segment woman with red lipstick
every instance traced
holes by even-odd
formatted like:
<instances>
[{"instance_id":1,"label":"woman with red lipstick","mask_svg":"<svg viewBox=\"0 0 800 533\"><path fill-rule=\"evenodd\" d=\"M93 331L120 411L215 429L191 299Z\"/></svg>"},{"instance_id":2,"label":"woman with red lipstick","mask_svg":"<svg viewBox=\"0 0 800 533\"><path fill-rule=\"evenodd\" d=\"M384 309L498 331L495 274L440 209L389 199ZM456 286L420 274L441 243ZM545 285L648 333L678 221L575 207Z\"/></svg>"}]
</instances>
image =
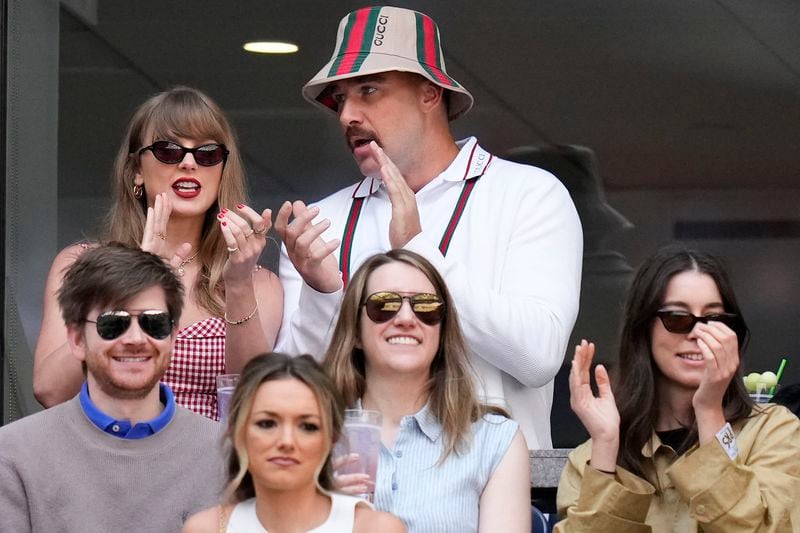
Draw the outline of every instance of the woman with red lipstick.
<instances>
[{"instance_id":1,"label":"woman with red lipstick","mask_svg":"<svg viewBox=\"0 0 800 533\"><path fill-rule=\"evenodd\" d=\"M231 445L227 463L228 481L227 494L228 503L201 512L189 519L183 529L183 533L271 533L294 532L333 533L403 533L406 529L398 519L386 513L376 512L366 501L333 492L330 459L331 448L341 432L344 406L330 379L311 356L290 357L283 354L269 354L254 358L245 366L232 400L226 436Z\"/></svg>"},{"instance_id":2,"label":"woman with red lipstick","mask_svg":"<svg viewBox=\"0 0 800 533\"><path fill-rule=\"evenodd\" d=\"M282 287L276 276L256 264L266 242L266 233L271 227L271 211L256 212L245 204L246 190L244 171L233 130L219 106L200 90L180 86L149 98L134 113L120 147L113 170L113 198L100 241L116 241L139 246L170 261L186 287L187 298L171 362L163 381L173 389L177 403L214 419L218 418L215 378L220 373L238 373L250 357L273 348L282 317ZM47 281L42 326L35 353L33 386L37 399L47 407L66 400L77 394L83 374L66 346L66 329L59 314L54 295L61 283L62 272L89 244L68 246L55 259Z\"/></svg>"},{"instance_id":3,"label":"woman with red lipstick","mask_svg":"<svg viewBox=\"0 0 800 533\"><path fill-rule=\"evenodd\" d=\"M618 378L612 391L607 371L601 364L594 369L599 395L594 394L590 385L590 367L596 346L584 340L576 349L570 376L571 405L592 438L572 452L559 484L558 509L564 521L558 523L555 531L673 532L694 531L735 533L798 531L796 504L800 482L800 421L781 406L755 407L743 386L739 348L745 345L749 333L728 278L719 261L710 255L675 246L664 248L644 262L633 282L626 302L621 340Z\"/></svg>"},{"instance_id":4,"label":"woman with red lipstick","mask_svg":"<svg viewBox=\"0 0 800 533\"><path fill-rule=\"evenodd\" d=\"M396 514L412 533L486 533L490 532L527 533L531 531L530 474L527 445L517 423L498 411L479 403L455 307L441 275L425 258L413 252L399 249L368 258L354 275L345 292L339 317L324 364L348 405L382 412L381 445L376 480L356 473L338 479L343 489L357 493L367 492L367 484L374 484L376 508Z\"/></svg>"}]
</instances>

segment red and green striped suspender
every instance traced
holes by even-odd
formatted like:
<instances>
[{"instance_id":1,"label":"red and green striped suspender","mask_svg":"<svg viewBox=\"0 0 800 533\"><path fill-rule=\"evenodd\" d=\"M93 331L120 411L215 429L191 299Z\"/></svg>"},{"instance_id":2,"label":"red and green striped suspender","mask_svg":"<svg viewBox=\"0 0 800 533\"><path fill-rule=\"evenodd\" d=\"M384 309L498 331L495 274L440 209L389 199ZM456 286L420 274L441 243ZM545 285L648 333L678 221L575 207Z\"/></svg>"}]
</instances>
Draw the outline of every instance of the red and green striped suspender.
<instances>
[{"instance_id":1,"label":"red and green striped suspender","mask_svg":"<svg viewBox=\"0 0 800 533\"><path fill-rule=\"evenodd\" d=\"M462 190L453 210L452 214L439 244L439 249L443 256L447 254L452 238L465 210L469 198L479 178L483 175L493 156L483 151L476 143L473 147L465 172ZM366 196L358 197L354 196L343 232L342 242L340 248L339 266L345 288L349 282L351 255L357 225ZM477 148L481 150L478 161L474 162ZM477 172L470 176L470 172L472 168L477 168Z\"/></svg>"}]
</instances>

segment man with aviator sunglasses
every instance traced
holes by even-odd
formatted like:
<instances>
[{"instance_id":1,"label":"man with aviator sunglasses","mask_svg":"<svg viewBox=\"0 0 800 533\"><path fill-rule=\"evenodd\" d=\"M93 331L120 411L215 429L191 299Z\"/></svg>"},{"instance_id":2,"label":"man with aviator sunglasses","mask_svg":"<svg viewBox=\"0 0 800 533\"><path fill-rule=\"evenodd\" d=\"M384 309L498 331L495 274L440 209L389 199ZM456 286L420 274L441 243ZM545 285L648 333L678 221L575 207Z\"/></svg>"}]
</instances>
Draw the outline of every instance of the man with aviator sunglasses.
<instances>
[{"instance_id":1,"label":"man with aviator sunglasses","mask_svg":"<svg viewBox=\"0 0 800 533\"><path fill-rule=\"evenodd\" d=\"M119 245L108 245L87 250L67 270L57 297L68 331L68 344L74 356L81 361L86 379L79 394L71 400L0 428L0 510L0 531L28 532L37 531L123 531L135 524L140 531L179 531L187 516L216 502L223 483L223 462L217 442L220 434L219 424L176 405L170 388L159 382L169 364L183 304L183 286L170 266L156 255ZM129 494L129 502L119 498Z\"/></svg>"}]
</instances>

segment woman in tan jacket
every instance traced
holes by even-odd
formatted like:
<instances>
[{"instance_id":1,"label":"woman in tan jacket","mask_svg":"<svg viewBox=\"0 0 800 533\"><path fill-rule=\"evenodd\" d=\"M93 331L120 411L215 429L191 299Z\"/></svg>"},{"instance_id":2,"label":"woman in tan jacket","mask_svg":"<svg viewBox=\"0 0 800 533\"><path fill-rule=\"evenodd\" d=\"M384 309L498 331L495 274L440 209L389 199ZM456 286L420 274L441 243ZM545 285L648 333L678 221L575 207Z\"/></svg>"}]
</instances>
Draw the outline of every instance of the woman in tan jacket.
<instances>
[{"instance_id":1,"label":"woman in tan jacket","mask_svg":"<svg viewBox=\"0 0 800 533\"><path fill-rule=\"evenodd\" d=\"M564 520L556 525L556 531L629 532L779 532L798 531L796 504L800 482L800 420L781 406L755 407L744 389L740 364L740 350L749 334L728 278L718 260L706 254L669 246L645 261L633 281L625 309L620 347L619 374L612 391L607 371L601 364L594 370L599 393L596 397L590 387L590 368L595 346L585 341L576 347L570 378L571 405L592 438L572 452L559 484L558 509Z\"/></svg>"}]
</instances>

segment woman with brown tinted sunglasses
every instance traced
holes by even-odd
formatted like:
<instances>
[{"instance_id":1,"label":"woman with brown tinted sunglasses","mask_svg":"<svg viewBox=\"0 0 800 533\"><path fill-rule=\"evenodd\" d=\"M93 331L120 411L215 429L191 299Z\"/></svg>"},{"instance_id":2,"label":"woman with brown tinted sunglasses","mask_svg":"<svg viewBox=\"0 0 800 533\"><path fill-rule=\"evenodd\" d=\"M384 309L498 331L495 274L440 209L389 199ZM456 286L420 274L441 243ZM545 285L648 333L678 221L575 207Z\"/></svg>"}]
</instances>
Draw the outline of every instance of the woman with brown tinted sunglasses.
<instances>
[{"instance_id":1,"label":"woman with brown tinted sunglasses","mask_svg":"<svg viewBox=\"0 0 800 533\"><path fill-rule=\"evenodd\" d=\"M212 418L218 418L215 379L218 373L238 373L251 356L272 350L282 317L282 289L277 276L257 265L271 222L269 209L259 213L247 206L244 170L234 132L220 107L202 91L181 86L150 97L134 113L117 154L112 175L113 197L99 241L118 241L147 250L171 262L186 288L186 301L170 367L163 380L173 389L177 403ZM37 399L47 407L74 397L83 381L80 365L69 354L64 323L59 314L55 298L64 271L90 243L68 246L55 258L46 286L42 326L35 353L33 386Z\"/></svg>"},{"instance_id":2,"label":"woman with brown tinted sunglasses","mask_svg":"<svg viewBox=\"0 0 800 533\"><path fill-rule=\"evenodd\" d=\"M745 345L749 332L725 271L718 260L709 255L679 247L667 247L648 259L640 268L630 288L624 314L617 379L612 390L605 367L598 365L595 371L599 394L595 395L590 386L590 367L596 346L585 341L576 347L570 378L571 405L592 438L572 452L559 484L558 499L559 514L567 519L556 525L556 531L673 532L786 532L800 529L795 508L800 480L800 421L781 406L755 407L744 388L740 363L740 348Z\"/></svg>"},{"instance_id":3,"label":"woman with brown tinted sunglasses","mask_svg":"<svg viewBox=\"0 0 800 533\"><path fill-rule=\"evenodd\" d=\"M374 492L376 508L396 514L411 532L530 532L530 484L527 446L517 423L486 408L478 402L465 346L453 301L438 271L423 257L407 250L394 250L369 258L355 274L345 292L341 310L324 364L348 405L382 412L381 443L376 480L354 473L340 479L340 487L355 493Z\"/></svg>"}]
</instances>

